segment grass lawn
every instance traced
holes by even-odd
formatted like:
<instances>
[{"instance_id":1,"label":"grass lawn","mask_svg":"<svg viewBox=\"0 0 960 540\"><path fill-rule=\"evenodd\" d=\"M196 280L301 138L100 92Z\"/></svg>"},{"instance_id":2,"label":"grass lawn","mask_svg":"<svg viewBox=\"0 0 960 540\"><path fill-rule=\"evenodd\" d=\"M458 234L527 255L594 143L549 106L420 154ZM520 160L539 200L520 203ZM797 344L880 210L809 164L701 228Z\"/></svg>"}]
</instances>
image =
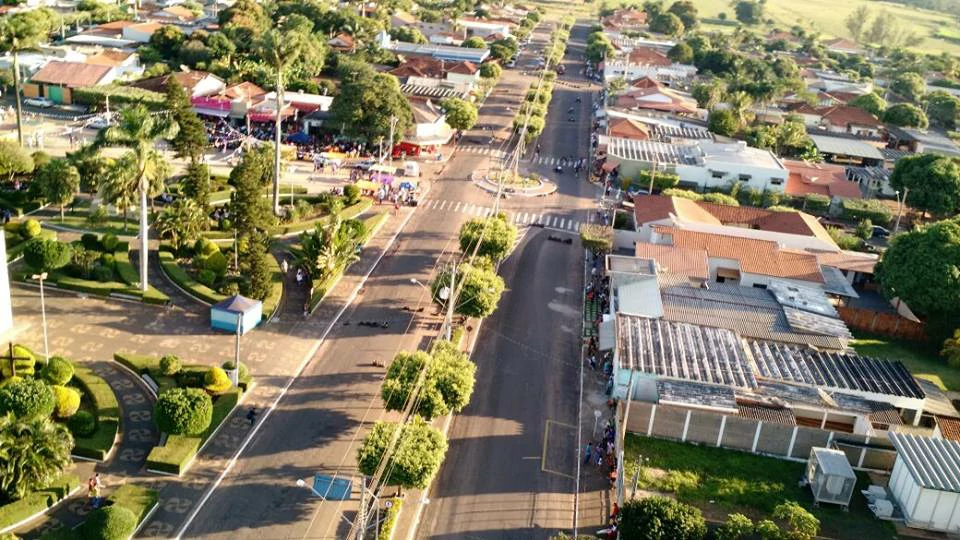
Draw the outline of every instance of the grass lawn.
<instances>
[{"instance_id":1,"label":"grass lawn","mask_svg":"<svg viewBox=\"0 0 960 540\"><path fill-rule=\"evenodd\" d=\"M877 336L857 332L850 345L861 355L901 361L915 376L931 381L943 390L960 391L960 368L951 367L933 351L928 348L925 344L919 343L893 340L884 336Z\"/></svg>"},{"instance_id":2,"label":"grass lawn","mask_svg":"<svg viewBox=\"0 0 960 540\"><path fill-rule=\"evenodd\" d=\"M95 225L88 222L87 216L78 213L77 215L69 215L65 216L63 222L57 216L46 221L52 226L67 228L82 231L94 232L100 234L112 233L118 236L134 236L138 233L139 222L135 219L128 218L126 230L125 230L122 218L109 218L103 223Z\"/></svg>"},{"instance_id":3,"label":"grass lawn","mask_svg":"<svg viewBox=\"0 0 960 540\"><path fill-rule=\"evenodd\" d=\"M831 538L857 538L873 540L883 540L896 537L892 524L875 519L866 507L866 500L858 493L870 483L862 473L849 512L827 505L815 509L809 489L799 487L798 483L804 472L805 464L729 450L628 435L626 441L625 463L628 495L638 459L641 455L649 460L640 482L642 488L675 494L677 499L701 508L708 520L721 521L730 513L741 512L755 520L768 518L775 506L786 500L796 501L812 512L821 522L821 536Z\"/></svg>"}]
</instances>

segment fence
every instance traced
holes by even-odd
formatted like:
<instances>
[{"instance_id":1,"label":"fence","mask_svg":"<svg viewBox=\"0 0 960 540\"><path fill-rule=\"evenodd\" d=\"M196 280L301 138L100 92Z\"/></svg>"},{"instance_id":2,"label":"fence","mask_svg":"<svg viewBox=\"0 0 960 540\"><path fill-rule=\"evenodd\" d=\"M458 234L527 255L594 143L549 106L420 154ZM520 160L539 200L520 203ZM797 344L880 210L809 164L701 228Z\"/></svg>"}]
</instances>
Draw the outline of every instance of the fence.
<instances>
[{"instance_id":1,"label":"fence","mask_svg":"<svg viewBox=\"0 0 960 540\"><path fill-rule=\"evenodd\" d=\"M914 341L925 341L926 337L924 327L924 323L912 321L904 318L894 313L879 312L867 309L843 306L836 306L841 318L851 328L885 336Z\"/></svg>"},{"instance_id":2,"label":"fence","mask_svg":"<svg viewBox=\"0 0 960 540\"><path fill-rule=\"evenodd\" d=\"M892 470L896 456L895 450L887 438L873 437L761 421L737 416L725 415L699 410L640 402L630 404L627 431L652 437L726 448L797 461L807 461L812 447L835 447L845 453L853 468L888 472Z\"/></svg>"}]
</instances>

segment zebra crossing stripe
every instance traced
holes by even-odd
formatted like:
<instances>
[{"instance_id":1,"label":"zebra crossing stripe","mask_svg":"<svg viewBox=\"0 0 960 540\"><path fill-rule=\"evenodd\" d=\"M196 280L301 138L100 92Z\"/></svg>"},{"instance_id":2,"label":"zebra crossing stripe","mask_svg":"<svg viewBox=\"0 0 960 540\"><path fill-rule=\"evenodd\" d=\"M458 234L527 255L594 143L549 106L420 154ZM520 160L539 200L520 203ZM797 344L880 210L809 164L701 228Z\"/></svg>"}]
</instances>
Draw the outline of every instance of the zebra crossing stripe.
<instances>
[{"instance_id":1,"label":"zebra crossing stripe","mask_svg":"<svg viewBox=\"0 0 960 540\"><path fill-rule=\"evenodd\" d=\"M457 206L452 209L454 212L459 211L461 204L461 202L459 201L457 201L456 205Z\"/></svg>"},{"instance_id":2,"label":"zebra crossing stripe","mask_svg":"<svg viewBox=\"0 0 960 540\"><path fill-rule=\"evenodd\" d=\"M536 222L539 224L543 224L544 219L544 215L540 214L542 215L538 215L537 218Z\"/></svg>"},{"instance_id":3,"label":"zebra crossing stripe","mask_svg":"<svg viewBox=\"0 0 960 540\"><path fill-rule=\"evenodd\" d=\"M558 228L565 229L566 229L567 220L565 219L561 219L560 221L560 225L558 225Z\"/></svg>"},{"instance_id":4,"label":"zebra crossing stripe","mask_svg":"<svg viewBox=\"0 0 960 540\"><path fill-rule=\"evenodd\" d=\"M447 204L449 202L445 200L443 200L438 209L441 210L443 210Z\"/></svg>"}]
</instances>

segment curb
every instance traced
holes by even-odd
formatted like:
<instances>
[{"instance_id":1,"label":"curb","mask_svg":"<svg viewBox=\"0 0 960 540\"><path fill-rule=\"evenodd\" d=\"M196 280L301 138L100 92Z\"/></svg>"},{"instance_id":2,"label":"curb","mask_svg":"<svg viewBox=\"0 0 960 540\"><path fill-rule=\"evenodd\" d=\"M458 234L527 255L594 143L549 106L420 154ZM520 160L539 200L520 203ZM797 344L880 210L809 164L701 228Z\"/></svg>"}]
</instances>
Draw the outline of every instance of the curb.
<instances>
[{"instance_id":1,"label":"curb","mask_svg":"<svg viewBox=\"0 0 960 540\"><path fill-rule=\"evenodd\" d=\"M0 530L0 535L17 529L42 516L50 512L72 497L81 490L82 486L78 486L72 490L60 500L45 509L30 516L14 524Z\"/></svg>"}]
</instances>

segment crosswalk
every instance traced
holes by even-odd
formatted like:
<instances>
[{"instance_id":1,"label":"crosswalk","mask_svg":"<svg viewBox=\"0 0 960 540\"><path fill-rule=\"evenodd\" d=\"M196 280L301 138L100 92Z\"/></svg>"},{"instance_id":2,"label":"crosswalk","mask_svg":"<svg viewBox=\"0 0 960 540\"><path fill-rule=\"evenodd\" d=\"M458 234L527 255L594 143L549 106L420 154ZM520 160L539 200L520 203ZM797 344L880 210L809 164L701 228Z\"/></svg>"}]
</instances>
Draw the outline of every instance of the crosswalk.
<instances>
[{"instance_id":1,"label":"crosswalk","mask_svg":"<svg viewBox=\"0 0 960 540\"><path fill-rule=\"evenodd\" d=\"M500 159L506 154L503 150L491 146L479 145L461 145L457 148L459 152L472 154L489 156L495 159Z\"/></svg>"},{"instance_id":2,"label":"crosswalk","mask_svg":"<svg viewBox=\"0 0 960 540\"><path fill-rule=\"evenodd\" d=\"M530 212L514 212L501 210L507 217L508 221L519 226L541 226L545 228L555 229L573 232L579 232L581 222L568 217ZM427 199L420 203L420 208L432 211L445 211L465 214L472 217L487 217L493 214L493 207L458 201Z\"/></svg>"},{"instance_id":3,"label":"crosswalk","mask_svg":"<svg viewBox=\"0 0 960 540\"><path fill-rule=\"evenodd\" d=\"M537 154L535 154L533 158L529 160L529 163L534 164L546 165L551 167L557 165L561 164L561 160L564 158L558 157L548 156ZM569 159L564 162L564 167L572 167L571 162Z\"/></svg>"}]
</instances>

